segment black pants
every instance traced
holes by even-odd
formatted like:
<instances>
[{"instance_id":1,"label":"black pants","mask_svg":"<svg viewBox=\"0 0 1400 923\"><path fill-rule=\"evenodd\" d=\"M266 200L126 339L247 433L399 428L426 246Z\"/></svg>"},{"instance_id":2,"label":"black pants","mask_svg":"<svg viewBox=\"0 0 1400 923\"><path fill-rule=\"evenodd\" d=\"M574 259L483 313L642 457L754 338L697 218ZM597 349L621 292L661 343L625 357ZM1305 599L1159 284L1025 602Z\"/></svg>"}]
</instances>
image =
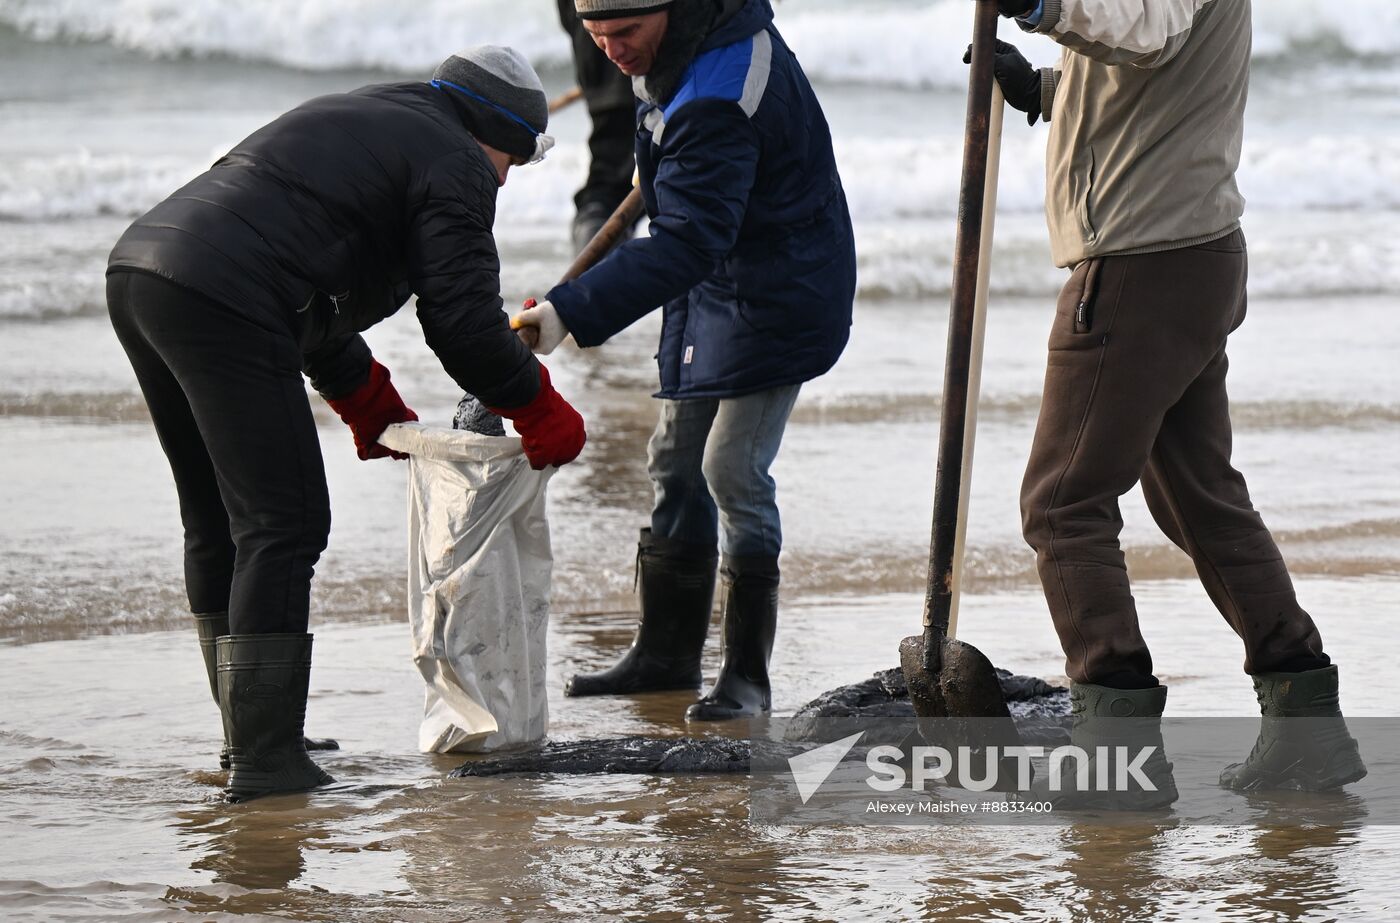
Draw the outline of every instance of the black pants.
<instances>
[{"instance_id":1,"label":"black pants","mask_svg":"<svg viewBox=\"0 0 1400 923\"><path fill-rule=\"evenodd\" d=\"M119 271L108 276L107 297L112 323L134 369L174 477L184 529L184 560L187 592L193 613L228 611L232 634L307 631L310 584L315 564L326 545L330 522L329 499L320 448L301 372L301 354L292 330L279 331L253 323L226 307L150 274Z\"/></svg>"},{"instance_id":2,"label":"black pants","mask_svg":"<svg viewBox=\"0 0 1400 923\"><path fill-rule=\"evenodd\" d=\"M1154 685L1152 660L1141 632L1118 537L1122 524L1117 500L1140 481L1151 514L1166 536L1190 556L1210 599L1244 643L1244 670L1249 673L1314 669L1329 664L1313 619L1300 606L1282 556L1251 500L1244 478L1231 464L1232 432L1226 385L1228 335L1245 319L1247 260L1243 233L1238 231L1210 243L1158 253L1090 259L1077 266L1062 292L1050 338L1047 371L1039 419L1021 493L1024 536L1037 552L1039 574L1067 660L1066 673L1073 681L1125 687Z\"/></svg>"},{"instance_id":3,"label":"black pants","mask_svg":"<svg viewBox=\"0 0 1400 923\"><path fill-rule=\"evenodd\" d=\"M634 148L636 132L635 101L630 79L611 63L596 45L576 15L574 0L558 0L559 20L572 39L575 74L584 97L593 125L589 140L590 162L588 178L575 197L576 209L596 204L610 211L616 208L631 190L634 170Z\"/></svg>"}]
</instances>

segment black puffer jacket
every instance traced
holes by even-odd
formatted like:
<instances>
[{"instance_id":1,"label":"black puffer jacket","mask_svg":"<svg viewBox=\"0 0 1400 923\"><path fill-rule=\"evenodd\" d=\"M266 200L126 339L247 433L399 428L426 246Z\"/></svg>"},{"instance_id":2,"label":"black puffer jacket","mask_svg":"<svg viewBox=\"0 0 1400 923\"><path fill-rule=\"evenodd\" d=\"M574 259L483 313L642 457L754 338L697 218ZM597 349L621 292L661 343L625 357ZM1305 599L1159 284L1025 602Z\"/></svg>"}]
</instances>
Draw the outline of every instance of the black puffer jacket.
<instances>
[{"instance_id":1,"label":"black puffer jacket","mask_svg":"<svg viewBox=\"0 0 1400 923\"><path fill-rule=\"evenodd\" d=\"M445 92L421 82L373 86L311 100L256 131L213 166L133 224L114 247L108 270L148 271L196 291L274 331L298 336L312 385L330 398L349 393L366 379L371 355L359 332L395 313L413 293L426 340L457 384L489 406L514 407L528 403L538 391L538 363L508 328L499 293L499 261L492 234L497 188L495 169L469 132L462 112Z\"/></svg>"}]
</instances>

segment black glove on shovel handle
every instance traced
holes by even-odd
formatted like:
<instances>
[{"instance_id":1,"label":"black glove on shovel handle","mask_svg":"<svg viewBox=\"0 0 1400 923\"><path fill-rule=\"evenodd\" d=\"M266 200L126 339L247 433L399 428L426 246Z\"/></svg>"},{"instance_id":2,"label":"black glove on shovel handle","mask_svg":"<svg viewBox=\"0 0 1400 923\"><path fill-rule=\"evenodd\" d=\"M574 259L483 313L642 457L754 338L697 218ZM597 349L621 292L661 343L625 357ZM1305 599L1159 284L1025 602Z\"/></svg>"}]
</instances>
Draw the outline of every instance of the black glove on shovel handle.
<instances>
[{"instance_id":1,"label":"black glove on shovel handle","mask_svg":"<svg viewBox=\"0 0 1400 923\"><path fill-rule=\"evenodd\" d=\"M1042 81L1040 71L1032 66L1013 44L996 40L993 72L997 83L1002 90L1005 100L1014 108L1027 114L1029 124L1034 125L1042 113ZM962 62L970 65L972 49L969 45Z\"/></svg>"},{"instance_id":2,"label":"black glove on shovel handle","mask_svg":"<svg viewBox=\"0 0 1400 923\"><path fill-rule=\"evenodd\" d=\"M1037 4L1037 0L997 0L997 10L1003 17L1012 18L1025 15L1034 10Z\"/></svg>"}]
</instances>

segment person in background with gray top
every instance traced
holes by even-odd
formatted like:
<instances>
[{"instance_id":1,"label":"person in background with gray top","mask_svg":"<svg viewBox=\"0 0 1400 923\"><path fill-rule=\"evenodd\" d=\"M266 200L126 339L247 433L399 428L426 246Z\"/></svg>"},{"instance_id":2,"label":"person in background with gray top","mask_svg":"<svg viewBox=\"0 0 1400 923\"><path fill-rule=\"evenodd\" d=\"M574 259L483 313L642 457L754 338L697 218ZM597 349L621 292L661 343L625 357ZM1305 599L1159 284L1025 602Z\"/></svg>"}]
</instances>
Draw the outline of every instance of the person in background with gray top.
<instances>
[{"instance_id":1,"label":"person in background with gray top","mask_svg":"<svg viewBox=\"0 0 1400 923\"><path fill-rule=\"evenodd\" d=\"M349 427L362 461L392 455L377 440L389 424L415 419L360 333L398 311L413 293L426 342L456 383L515 424L532 467L566 464L585 443L584 421L552 387L547 371L509 329L499 293L499 262L492 233L497 193L512 167L538 161L549 148L547 102L539 79L522 56L507 47L477 46L446 59L431 80L378 85L310 100L263 127L128 228L109 258L107 293L111 322L136 374L174 478L185 535L186 590L200 635L213 695L222 712L230 801L309 789L333 780L307 756L303 727L311 663L309 596L314 567L329 538L330 510L325 471L302 373Z\"/></svg>"},{"instance_id":2,"label":"person in background with gray top","mask_svg":"<svg viewBox=\"0 0 1400 923\"><path fill-rule=\"evenodd\" d=\"M1021 493L1024 538L1036 550L1039 574L1066 657L1079 734L1091 734L1097 716L1161 716L1166 698L1140 630L1120 543L1119 498L1140 481L1153 518L1168 537L1189 555L1211 599L1245 645L1244 671L1252 676L1264 719L1258 743L1245 762L1225 768L1220 783L1231 788L1333 788L1362 778L1366 771L1338 708L1338 677L1311 617L1298 603L1285 563L1231 460L1232 435L1226 387L1226 338L1245 318L1247 261L1240 221L1244 202L1236 184L1250 67L1251 3L1241 0L997 0L1000 13L1064 46L1059 67L1035 71L1013 45L998 43L993 71L1010 105L1049 122L1046 208L1054 262L1073 271L1058 300L1041 409ZM1290 729L1290 717L1323 718L1306 732Z\"/></svg>"}]
</instances>

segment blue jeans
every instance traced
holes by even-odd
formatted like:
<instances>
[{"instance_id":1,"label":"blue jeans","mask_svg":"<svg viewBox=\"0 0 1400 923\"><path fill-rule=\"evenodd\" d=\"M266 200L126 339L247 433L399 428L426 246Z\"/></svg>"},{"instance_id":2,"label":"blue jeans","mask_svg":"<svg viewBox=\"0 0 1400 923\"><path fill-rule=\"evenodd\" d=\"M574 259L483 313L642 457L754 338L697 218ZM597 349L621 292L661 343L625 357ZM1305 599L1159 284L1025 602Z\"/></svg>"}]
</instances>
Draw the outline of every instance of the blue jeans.
<instances>
[{"instance_id":1,"label":"blue jeans","mask_svg":"<svg viewBox=\"0 0 1400 923\"><path fill-rule=\"evenodd\" d=\"M775 482L769 473L801 385L796 383L734 398L662 400L660 418L648 446L648 470L656 492L651 524L653 535L713 547L718 537L721 552L733 556L778 556L782 543Z\"/></svg>"}]
</instances>

